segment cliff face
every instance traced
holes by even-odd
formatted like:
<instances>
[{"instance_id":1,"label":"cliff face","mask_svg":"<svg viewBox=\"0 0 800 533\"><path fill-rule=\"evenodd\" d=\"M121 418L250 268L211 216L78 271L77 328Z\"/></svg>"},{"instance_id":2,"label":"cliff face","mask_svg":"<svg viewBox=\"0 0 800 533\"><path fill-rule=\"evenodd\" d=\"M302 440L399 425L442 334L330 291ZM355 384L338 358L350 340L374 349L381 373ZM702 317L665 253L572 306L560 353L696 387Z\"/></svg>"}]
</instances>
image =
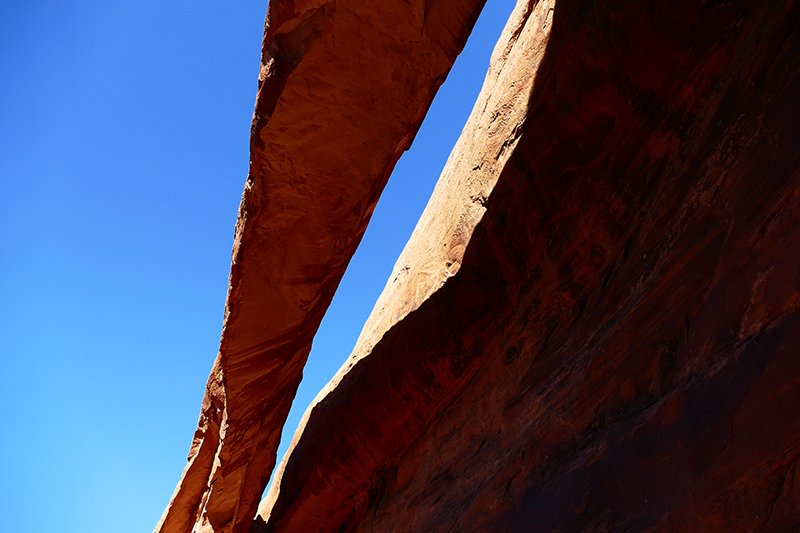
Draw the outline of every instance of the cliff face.
<instances>
[{"instance_id":1,"label":"cliff face","mask_svg":"<svg viewBox=\"0 0 800 533\"><path fill-rule=\"evenodd\" d=\"M793 2L534 0L520 2L497 48L483 92L428 207L347 363L308 411L252 531L790 531L800 528L800 327L800 6Z\"/></svg>"},{"instance_id":2,"label":"cliff face","mask_svg":"<svg viewBox=\"0 0 800 533\"><path fill-rule=\"evenodd\" d=\"M388 176L401 153L409 146L435 94L465 42L484 0L413 0L405 2L283 0L269 2L257 99L251 135L250 171L240 207L220 350L208 383L197 430L181 480L155 531L163 533L215 532L238 533L248 530L273 466L280 433L301 376L313 336L363 232Z\"/></svg>"},{"instance_id":3,"label":"cliff face","mask_svg":"<svg viewBox=\"0 0 800 533\"><path fill-rule=\"evenodd\" d=\"M497 47L481 96L410 242L401 256L349 360L309 409L255 521L256 506L274 463L278 438L317 327L395 162L408 145L482 6L481 0L347 1L289 0L270 2L252 138L251 168L240 209L222 340L184 473L157 532L554 531L794 531L800 526L800 186L800 2L785 0L764 3L715 0L520 0Z\"/></svg>"}]
</instances>

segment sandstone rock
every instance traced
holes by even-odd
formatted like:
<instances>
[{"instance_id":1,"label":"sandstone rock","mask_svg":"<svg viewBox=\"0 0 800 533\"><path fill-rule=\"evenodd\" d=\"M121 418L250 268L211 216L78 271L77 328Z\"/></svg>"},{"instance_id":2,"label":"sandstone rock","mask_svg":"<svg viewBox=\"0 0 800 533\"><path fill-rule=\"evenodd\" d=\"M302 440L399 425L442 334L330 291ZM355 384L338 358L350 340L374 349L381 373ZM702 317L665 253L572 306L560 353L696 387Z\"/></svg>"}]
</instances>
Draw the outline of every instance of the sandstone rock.
<instances>
[{"instance_id":1,"label":"sandstone rock","mask_svg":"<svg viewBox=\"0 0 800 533\"><path fill-rule=\"evenodd\" d=\"M484 1L480 0L418 0L379 2L368 1L272 0L268 8L258 93L252 129L250 170L239 213L220 351L209 379L198 426L182 478L155 531L162 533L214 532L237 533L248 530L272 468L281 430L297 387L313 337L399 154L408 148L436 92L462 48Z\"/></svg>"},{"instance_id":2,"label":"sandstone rock","mask_svg":"<svg viewBox=\"0 0 800 533\"><path fill-rule=\"evenodd\" d=\"M800 528L797 465L800 455L800 132L800 5L792 0L765 3L716 1L522 0L496 49L484 89L431 201L347 363L309 409L252 528L258 532L425 531L792 531Z\"/></svg>"}]
</instances>

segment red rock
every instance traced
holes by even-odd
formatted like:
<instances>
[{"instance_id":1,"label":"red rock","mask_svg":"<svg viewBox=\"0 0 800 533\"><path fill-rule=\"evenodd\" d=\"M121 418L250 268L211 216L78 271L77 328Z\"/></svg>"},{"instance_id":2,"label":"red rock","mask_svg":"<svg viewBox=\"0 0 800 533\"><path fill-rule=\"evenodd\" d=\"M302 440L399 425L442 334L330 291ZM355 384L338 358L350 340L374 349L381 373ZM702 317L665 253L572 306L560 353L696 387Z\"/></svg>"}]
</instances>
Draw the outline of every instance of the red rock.
<instances>
[{"instance_id":1,"label":"red rock","mask_svg":"<svg viewBox=\"0 0 800 533\"><path fill-rule=\"evenodd\" d=\"M388 176L401 153L409 146L437 90L463 46L483 3L479 0L443 0L403 2L281 0L269 2L258 93L252 130L250 171L240 207L220 351L210 377L188 463L170 503L155 530L161 533L218 532L232 533L247 532L273 466L280 433L301 376L313 336L363 232Z\"/></svg>"},{"instance_id":2,"label":"red rock","mask_svg":"<svg viewBox=\"0 0 800 533\"><path fill-rule=\"evenodd\" d=\"M310 408L252 528L256 532L455 531L794 531L800 528L800 500L797 477L800 454L800 96L800 4L790 0L769 3L552 0L519 4L497 50L484 90L429 205L346 365Z\"/></svg>"}]
</instances>

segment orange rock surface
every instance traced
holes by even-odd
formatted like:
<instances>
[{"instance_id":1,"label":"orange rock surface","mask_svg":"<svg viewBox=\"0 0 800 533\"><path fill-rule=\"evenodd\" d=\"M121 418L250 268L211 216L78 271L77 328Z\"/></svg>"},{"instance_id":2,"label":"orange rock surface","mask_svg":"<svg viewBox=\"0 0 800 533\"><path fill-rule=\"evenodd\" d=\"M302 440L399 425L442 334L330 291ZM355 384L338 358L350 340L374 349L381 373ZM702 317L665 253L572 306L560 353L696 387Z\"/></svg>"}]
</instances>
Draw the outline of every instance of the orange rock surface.
<instances>
[{"instance_id":1,"label":"orange rock surface","mask_svg":"<svg viewBox=\"0 0 800 533\"><path fill-rule=\"evenodd\" d=\"M253 526L253 532L650 531L797 531L800 527L800 186L800 12L799 2L522 0L497 46L484 89L427 209L398 263L348 362L309 409Z\"/></svg>"},{"instance_id":2,"label":"orange rock surface","mask_svg":"<svg viewBox=\"0 0 800 533\"><path fill-rule=\"evenodd\" d=\"M186 470L156 531L166 533L434 532L727 531L791 532L800 526L800 1L781 0L764 3L722 0L520 0L498 44L481 94L431 200L347 362L307 412L255 520L256 507L274 463L277 442L317 327L395 162L411 140L482 6L481 0L279 1L270 2L252 138L251 169L239 213L224 330Z\"/></svg>"},{"instance_id":3,"label":"orange rock surface","mask_svg":"<svg viewBox=\"0 0 800 533\"><path fill-rule=\"evenodd\" d=\"M408 148L434 96L464 44L483 4L482 0L366 1L277 0L269 3L252 134L250 170L239 213L220 351L209 379L198 426L183 475L155 531L161 533L219 532L240 533L248 530L273 466L281 430L297 387L316 330L363 232L389 175L401 153Z\"/></svg>"}]
</instances>

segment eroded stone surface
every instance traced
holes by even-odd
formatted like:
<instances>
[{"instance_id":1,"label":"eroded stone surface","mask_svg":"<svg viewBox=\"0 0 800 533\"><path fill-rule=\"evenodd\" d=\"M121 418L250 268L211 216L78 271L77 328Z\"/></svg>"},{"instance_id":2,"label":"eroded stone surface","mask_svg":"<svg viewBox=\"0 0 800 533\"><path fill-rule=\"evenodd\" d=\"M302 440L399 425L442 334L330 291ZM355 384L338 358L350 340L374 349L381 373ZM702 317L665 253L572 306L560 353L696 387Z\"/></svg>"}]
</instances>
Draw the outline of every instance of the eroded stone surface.
<instances>
[{"instance_id":1,"label":"eroded stone surface","mask_svg":"<svg viewBox=\"0 0 800 533\"><path fill-rule=\"evenodd\" d=\"M402 256L350 359L306 415L274 489L262 506L253 531L792 531L800 527L796 474L800 450L800 80L800 11L796 2L644 1L557 0L519 5L498 49L485 89L424 216Z\"/></svg>"},{"instance_id":2,"label":"eroded stone surface","mask_svg":"<svg viewBox=\"0 0 800 533\"><path fill-rule=\"evenodd\" d=\"M280 433L301 376L313 336L365 228L385 182L400 154L409 146L437 90L463 46L484 0L420 0L377 2L365 0L275 0L268 9L257 100L252 130L250 170L239 213L220 351L210 377L188 463L172 499L155 531L162 533L216 532L235 533L247 531L273 466Z\"/></svg>"}]
</instances>

